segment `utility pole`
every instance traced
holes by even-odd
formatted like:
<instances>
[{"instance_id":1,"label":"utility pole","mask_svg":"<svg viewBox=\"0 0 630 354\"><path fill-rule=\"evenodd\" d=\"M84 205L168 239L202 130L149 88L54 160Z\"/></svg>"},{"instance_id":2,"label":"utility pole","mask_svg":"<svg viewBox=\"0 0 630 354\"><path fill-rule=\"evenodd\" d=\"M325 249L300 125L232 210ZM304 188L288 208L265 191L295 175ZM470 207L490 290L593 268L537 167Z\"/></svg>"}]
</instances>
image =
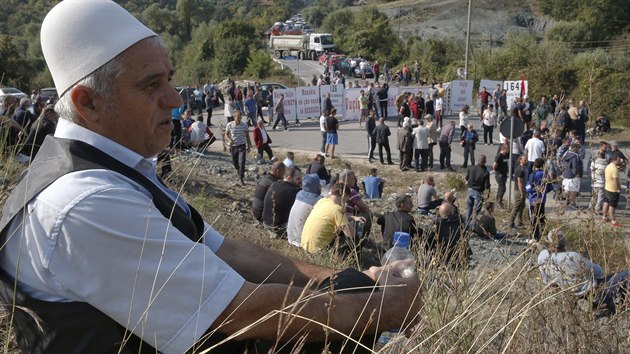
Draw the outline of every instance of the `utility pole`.
<instances>
[{"instance_id":1,"label":"utility pole","mask_svg":"<svg viewBox=\"0 0 630 354\"><path fill-rule=\"evenodd\" d=\"M467 80L468 74L469 51L470 43L470 38L471 20L472 0L468 0L468 9L467 24L466 39L465 60L464 76L464 80Z\"/></svg>"}]
</instances>

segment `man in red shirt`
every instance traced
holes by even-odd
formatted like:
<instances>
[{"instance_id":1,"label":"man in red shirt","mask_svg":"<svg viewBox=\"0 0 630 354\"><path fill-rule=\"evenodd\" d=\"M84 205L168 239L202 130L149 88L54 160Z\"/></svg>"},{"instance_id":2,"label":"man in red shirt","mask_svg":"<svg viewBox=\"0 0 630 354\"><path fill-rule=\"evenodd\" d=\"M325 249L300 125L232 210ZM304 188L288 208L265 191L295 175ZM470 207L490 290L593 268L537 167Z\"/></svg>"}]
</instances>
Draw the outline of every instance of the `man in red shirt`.
<instances>
[{"instance_id":1,"label":"man in red shirt","mask_svg":"<svg viewBox=\"0 0 630 354\"><path fill-rule=\"evenodd\" d=\"M481 110L480 112L484 113L488 105L489 101L492 97L492 95L487 91L486 87L483 87L481 92L479 92L478 97L480 99L481 103Z\"/></svg>"}]
</instances>

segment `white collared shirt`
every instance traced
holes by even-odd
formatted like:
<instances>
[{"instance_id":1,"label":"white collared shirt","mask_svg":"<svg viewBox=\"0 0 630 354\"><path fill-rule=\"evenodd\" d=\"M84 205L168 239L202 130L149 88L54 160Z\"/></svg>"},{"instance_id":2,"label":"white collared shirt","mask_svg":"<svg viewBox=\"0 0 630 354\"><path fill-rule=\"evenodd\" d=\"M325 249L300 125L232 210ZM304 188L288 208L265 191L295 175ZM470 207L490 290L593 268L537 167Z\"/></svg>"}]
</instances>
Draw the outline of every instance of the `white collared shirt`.
<instances>
[{"instance_id":1,"label":"white collared shirt","mask_svg":"<svg viewBox=\"0 0 630 354\"><path fill-rule=\"evenodd\" d=\"M182 353L198 340L232 300L244 283L244 279L215 254L223 242L223 236L205 223L204 244L193 242L180 232L156 209L147 190L128 178L110 170L87 170L67 174L54 182L27 204L28 214L16 216L8 228L6 244L0 251L0 267L13 276L19 262L18 283L24 292L37 299L60 302L79 301L89 303L164 353ZM163 189L155 176L155 159L148 159L100 135L62 119L58 124L55 136L83 141L116 158L121 162L143 173ZM166 190L173 199L178 198L177 192Z\"/></svg>"}]
</instances>

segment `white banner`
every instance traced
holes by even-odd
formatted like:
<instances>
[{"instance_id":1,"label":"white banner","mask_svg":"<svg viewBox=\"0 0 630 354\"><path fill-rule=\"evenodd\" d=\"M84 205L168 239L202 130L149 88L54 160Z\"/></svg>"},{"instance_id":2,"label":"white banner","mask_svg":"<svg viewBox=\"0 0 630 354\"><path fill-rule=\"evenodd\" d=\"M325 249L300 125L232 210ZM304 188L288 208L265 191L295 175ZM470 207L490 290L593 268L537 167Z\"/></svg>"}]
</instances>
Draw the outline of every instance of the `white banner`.
<instances>
[{"instance_id":1,"label":"white banner","mask_svg":"<svg viewBox=\"0 0 630 354\"><path fill-rule=\"evenodd\" d=\"M498 85L500 86L498 87L503 87L503 82L501 81L482 79L480 82L479 88L478 89L478 93L482 92L484 86L490 95L492 95ZM476 100L476 104L478 109L482 108L481 107L481 101L477 95ZM496 111L496 104L494 96L493 98L488 100L488 102L495 105L495 113Z\"/></svg>"},{"instance_id":2,"label":"white banner","mask_svg":"<svg viewBox=\"0 0 630 354\"><path fill-rule=\"evenodd\" d=\"M400 91L398 86L390 86L388 90L388 108L387 113L389 118L397 118L398 116L398 110L395 103L396 98L399 94Z\"/></svg>"},{"instance_id":3,"label":"white banner","mask_svg":"<svg viewBox=\"0 0 630 354\"><path fill-rule=\"evenodd\" d=\"M360 101L359 103L360 92L364 88L346 88L344 95L344 114L343 116L344 120L358 120L360 117Z\"/></svg>"},{"instance_id":4,"label":"white banner","mask_svg":"<svg viewBox=\"0 0 630 354\"><path fill-rule=\"evenodd\" d=\"M510 103L517 97L520 97L521 93L521 88L522 80L516 81L507 81L503 82L503 87L507 92L506 97L507 95L507 101L509 107ZM528 94L528 81L526 80L524 81L525 85L524 94Z\"/></svg>"},{"instance_id":5,"label":"white banner","mask_svg":"<svg viewBox=\"0 0 630 354\"><path fill-rule=\"evenodd\" d=\"M306 87L300 87L296 88L296 102L297 118L300 119L313 118L317 118L321 115L320 100L320 93L319 87L315 86L308 86Z\"/></svg>"},{"instance_id":6,"label":"white banner","mask_svg":"<svg viewBox=\"0 0 630 354\"><path fill-rule=\"evenodd\" d=\"M287 121L291 121L295 120L297 116L296 111L296 94L294 88L290 88L286 89L277 89L273 91L273 101L275 106L279 100L281 94L284 94L284 109L285 113L284 114Z\"/></svg>"},{"instance_id":7,"label":"white banner","mask_svg":"<svg viewBox=\"0 0 630 354\"><path fill-rule=\"evenodd\" d=\"M450 92L451 94L450 98L450 102L451 112L459 112L466 105L472 105L472 97L474 81L472 80L455 80L451 82Z\"/></svg>"},{"instance_id":8,"label":"white banner","mask_svg":"<svg viewBox=\"0 0 630 354\"><path fill-rule=\"evenodd\" d=\"M333 107L337 109L337 117L344 116L344 89L343 85L339 84L333 84L329 85L324 85L320 86L320 98L321 110L323 113L325 99L327 94L330 93L330 97L332 102Z\"/></svg>"}]
</instances>

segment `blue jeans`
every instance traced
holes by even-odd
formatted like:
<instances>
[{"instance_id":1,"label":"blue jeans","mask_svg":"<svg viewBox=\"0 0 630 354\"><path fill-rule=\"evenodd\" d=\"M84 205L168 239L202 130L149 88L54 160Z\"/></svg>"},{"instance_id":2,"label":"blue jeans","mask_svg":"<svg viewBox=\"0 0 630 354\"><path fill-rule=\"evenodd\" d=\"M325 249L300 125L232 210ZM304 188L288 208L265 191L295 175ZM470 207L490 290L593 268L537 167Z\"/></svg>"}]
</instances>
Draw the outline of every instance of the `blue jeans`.
<instances>
[{"instance_id":1,"label":"blue jeans","mask_svg":"<svg viewBox=\"0 0 630 354\"><path fill-rule=\"evenodd\" d=\"M482 192L475 190L471 188L468 188L467 193L467 209L466 220L467 224L474 228L476 224L476 216L480 213L482 205Z\"/></svg>"}]
</instances>

